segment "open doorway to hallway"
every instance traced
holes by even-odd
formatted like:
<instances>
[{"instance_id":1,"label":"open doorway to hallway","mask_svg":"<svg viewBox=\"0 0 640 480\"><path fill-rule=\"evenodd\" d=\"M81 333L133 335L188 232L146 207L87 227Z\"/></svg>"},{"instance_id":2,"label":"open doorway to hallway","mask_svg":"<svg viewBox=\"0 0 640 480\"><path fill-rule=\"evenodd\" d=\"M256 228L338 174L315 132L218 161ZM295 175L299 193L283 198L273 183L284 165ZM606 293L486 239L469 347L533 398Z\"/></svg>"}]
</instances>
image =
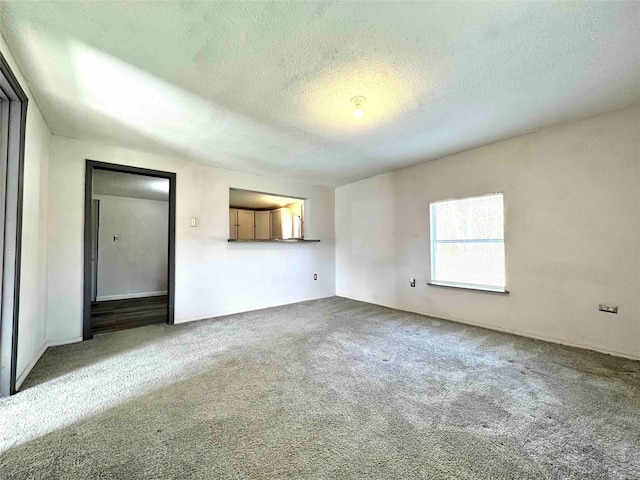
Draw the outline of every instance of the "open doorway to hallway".
<instances>
[{"instance_id":1,"label":"open doorway to hallway","mask_svg":"<svg viewBox=\"0 0 640 480\"><path fill-rule=\"evenodd\" d=\"M85 340L94 334L110 332L158 323L173 323L173 308L175 204L175 174L87 161L87 188L85 200L86 221L85 230Z\"/></svg>"}]
</instances>

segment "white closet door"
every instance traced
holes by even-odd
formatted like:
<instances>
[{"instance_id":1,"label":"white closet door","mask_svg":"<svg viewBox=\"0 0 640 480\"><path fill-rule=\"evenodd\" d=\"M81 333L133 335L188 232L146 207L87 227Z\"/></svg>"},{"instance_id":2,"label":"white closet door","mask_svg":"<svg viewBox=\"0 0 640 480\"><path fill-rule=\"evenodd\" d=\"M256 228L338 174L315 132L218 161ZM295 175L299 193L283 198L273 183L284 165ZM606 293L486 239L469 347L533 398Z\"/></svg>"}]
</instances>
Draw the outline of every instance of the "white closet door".
<instances>
[{"instance_id":1,"label":"white closet door","mask_svg":"<svg viewBox=\"0 0 640 480\"><path fill-rule=\"evenodd\" d=\"M270 218L270 211L256 211L255 214L255 239L262 239L262 240L270 238L269 228Z\"/></svg>"},{"instance_id":2,"label":"white closet door","mask_svg":"<svg viewBox=\"0 0 640 480\"><path fill-rule=\"evenodd\" d=\"M238 210L238 219L237 236L239 240L254 239L254 212L247 210Z\"/></svg>"},{"instance_id":3,"label":"white closet door","mask_svg":"<svg viewBox=\"0 0 640 480\"><path fill-rule=\"evenodd\" d=\"M237 210L235 209L230 209L229 212L229 239L236 239L238 238L237 233Z\"/></svg>"}]
</instances>

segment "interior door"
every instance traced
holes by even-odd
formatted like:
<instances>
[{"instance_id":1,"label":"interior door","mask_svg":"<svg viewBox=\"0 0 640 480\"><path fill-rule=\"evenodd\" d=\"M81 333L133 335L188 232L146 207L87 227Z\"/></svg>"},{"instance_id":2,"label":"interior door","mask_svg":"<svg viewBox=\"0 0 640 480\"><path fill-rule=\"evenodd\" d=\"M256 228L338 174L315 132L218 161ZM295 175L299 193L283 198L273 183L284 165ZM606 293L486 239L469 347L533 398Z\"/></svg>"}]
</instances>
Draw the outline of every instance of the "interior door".
<instances>
[{"instance_id":1,"label":"interior door","mask_svg":"<svg viewBox=\"0 0 640 480\"><path fill-rule=\"evenodd\" d=\"M237 217L238 218L237 225L237 237L239 240L254 239L254 227L255 223L254 218L254 212L247 210L238 210Z\"/></svg>"},{"instance_id":2,"label":"interior door","mask_svg":"<svg viewBox=\"0 0 640 480\"><path fill-rule=\"evenodd\" d=\"M255 238L264 240L270 238L269 228L270 218L269 211L256 211L255 214Z\"/></svg>"},{"instance_id":3,"label":"interior door","mask_svg":"<svg viewBox=\"0 0 640 480\"><path fill-rule=\"evenodd\" d=\"M238 238L237 233L237 210L235 209L230 209L229 212L229 239L236 239Z\"/></svg>"}]
</instances>

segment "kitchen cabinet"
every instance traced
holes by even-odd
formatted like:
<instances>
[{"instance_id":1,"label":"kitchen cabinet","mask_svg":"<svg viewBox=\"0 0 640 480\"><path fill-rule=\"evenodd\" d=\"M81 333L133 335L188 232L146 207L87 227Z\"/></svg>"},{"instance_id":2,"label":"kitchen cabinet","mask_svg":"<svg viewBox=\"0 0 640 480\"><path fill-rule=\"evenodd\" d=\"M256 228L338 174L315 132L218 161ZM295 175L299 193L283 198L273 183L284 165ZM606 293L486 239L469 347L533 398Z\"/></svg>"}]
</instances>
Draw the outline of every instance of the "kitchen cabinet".
<instances>
[{"instance_id":1,"label":"kitchen cabinet","mask_svg":"<svg viewBox=\"0 0 640 480\"><path fill-rule=\"evenodd\" d=\"M254 228L255 230L255 211L247 210L237 209L237 239L240 240L254 239L255 237Z\"/></svg>"},{"instance_id":2,"label":"kitchen cabinet","mask_svg":"<svg viewBox=\"0 0 640 480\"><path fill-rule=\"evenodd\" d=\"M293 216L290 208L279 208L270 212L271 216L271 238L282 239L288 239L292 237L293 225Z\"/></svg>"},{"instance_id":3,"label":"kitchen cabinet","mask_svg":"<svg viewBox=\"0 0 640 480\"><path fill-rule=\"evenodd\" d=\"M255 239L261 240L265 240L270 239L270 211L255 211Z\"/></svg>"},{"instance_id":4,"label":"kitchen cabinet","mask_svg":"<svg viewBox=\"0 0 640 480\"><path fill-rule=\"evenodd\" d=\"M237 240L237 209L231 208L229 210L229 239L236 240Z\"/></svg>"}]
</instances>

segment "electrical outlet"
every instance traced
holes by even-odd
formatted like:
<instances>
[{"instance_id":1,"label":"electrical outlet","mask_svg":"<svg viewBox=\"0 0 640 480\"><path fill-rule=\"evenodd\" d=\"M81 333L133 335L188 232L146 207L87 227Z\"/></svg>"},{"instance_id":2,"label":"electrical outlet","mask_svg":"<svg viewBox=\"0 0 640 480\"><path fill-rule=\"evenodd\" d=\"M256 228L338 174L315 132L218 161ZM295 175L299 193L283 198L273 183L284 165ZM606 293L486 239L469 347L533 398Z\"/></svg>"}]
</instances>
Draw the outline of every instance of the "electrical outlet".
<instances>
[{"instance_id":1,"label":"electrical outlet","mask_svg":"<svg viewBox=\"0 0 640 480\"><path fill-rule=\"evenodd\" d=\"M317 274L314 274L314 281L317 280Z\"/></svg>"},{"instance_id":2,"label":"electrical outlet","mask_svg":"<svg viewBox=\"0 0 640 480\"><path fill-rule=\"evenodd\" d=\"M416 282L415 278L411 278L409 279L410 281L410 285L411 287L415 287L416 286Z\"/></svg>"},{"instance_id":3,"label":"electrical outlet","mask_svg":"<svg viewBox=\"0 0 640 480\"><path fill-rule=\"evenodd\" d=\"M190 223L191 227L196 227L197 225L197 221L196 217L192 217L190 220Z\"/></svg>"},{"instance_id":4,"label":"electrical outlet","mask_svg":"<svg viewBox=\"0 0 640 480\"><path fill-rule=\"evenodd\" d=\"M618 306L609 305L605 304L600 304L599 307L599 311L616 314L618 313Z\"/></svg>"}]
</instances>

